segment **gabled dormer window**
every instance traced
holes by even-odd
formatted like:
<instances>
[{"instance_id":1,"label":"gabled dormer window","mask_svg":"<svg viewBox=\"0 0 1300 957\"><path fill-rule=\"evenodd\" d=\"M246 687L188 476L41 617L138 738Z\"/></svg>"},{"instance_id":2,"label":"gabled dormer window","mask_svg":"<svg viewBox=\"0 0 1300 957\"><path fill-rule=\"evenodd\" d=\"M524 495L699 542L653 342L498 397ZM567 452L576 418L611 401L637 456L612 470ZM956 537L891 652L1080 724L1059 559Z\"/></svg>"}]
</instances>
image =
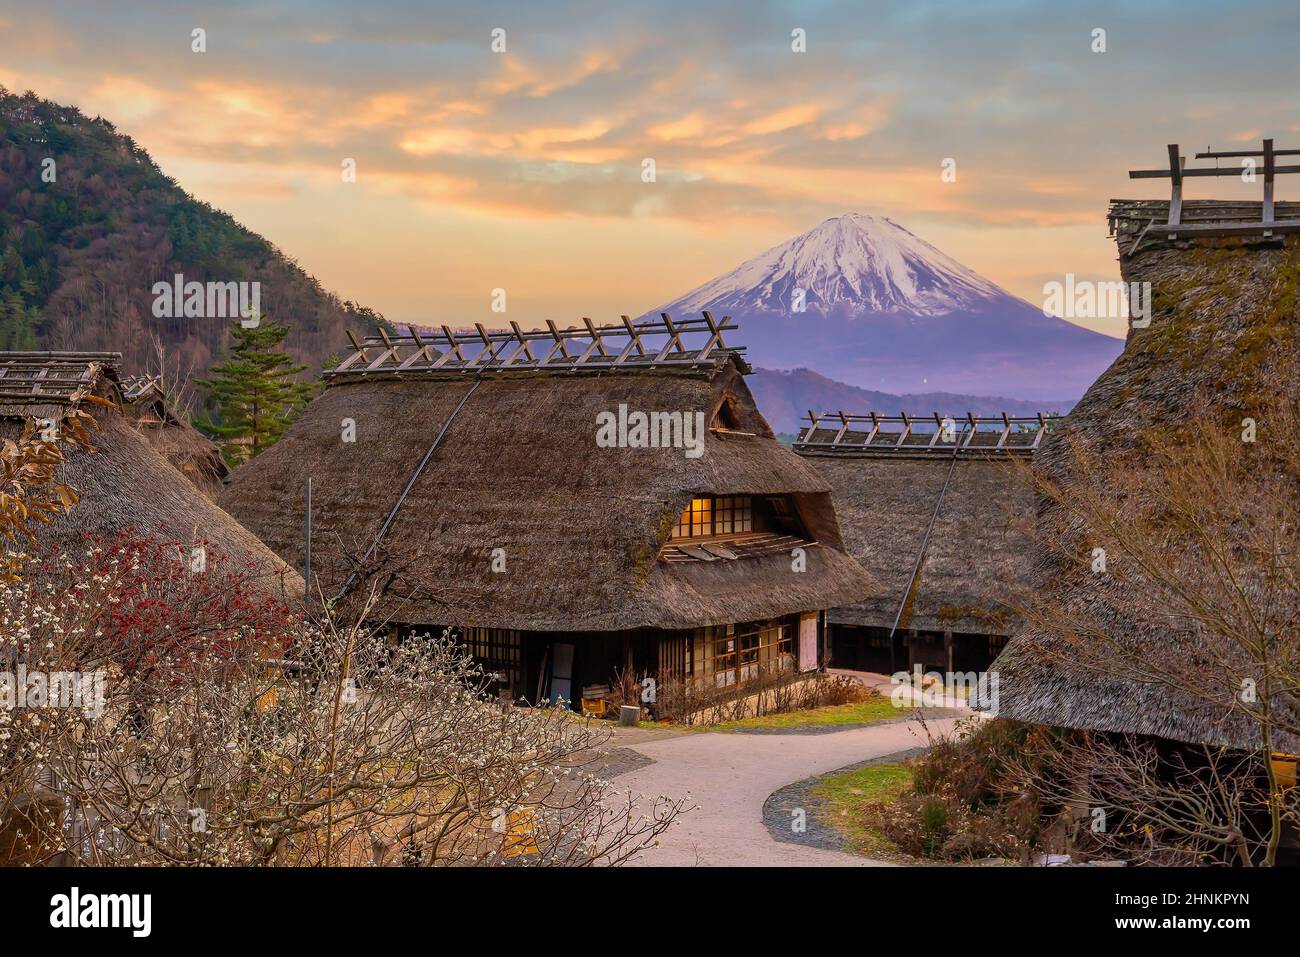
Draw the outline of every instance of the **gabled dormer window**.
<instances>
[{"instance_id":1,"label":"gabled dormer window","mask_svg":"<svg viewBox=\"0 0 1300 957\"><path fill-rule=\"evenodd\" d=\"M740 418L738 404L733 396L726 396L719 406L710 425L710 428L731 431L739 429Z\"/></svg>"}]
</instances>

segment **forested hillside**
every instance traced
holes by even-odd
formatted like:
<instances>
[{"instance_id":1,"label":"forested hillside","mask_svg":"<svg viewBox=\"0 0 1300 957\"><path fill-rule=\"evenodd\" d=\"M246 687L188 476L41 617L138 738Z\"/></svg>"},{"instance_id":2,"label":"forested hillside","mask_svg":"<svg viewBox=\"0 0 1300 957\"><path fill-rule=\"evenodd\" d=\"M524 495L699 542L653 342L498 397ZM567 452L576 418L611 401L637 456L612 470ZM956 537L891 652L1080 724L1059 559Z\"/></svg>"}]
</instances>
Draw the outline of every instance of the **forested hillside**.
<instances>
[{"instance_id":1,"label":"forested hillside","mask_svg":"<svg viewBox=\"0 0 1300 957\"><path fill-rule=\"evenodd\" d=\"M0 349L79 349L123 352L127 370L142 370L157 363L155 341L161 341L170 366L201 376L229 347L230 318L155 318L153 285L182 273L186 282L260 282L261 313L291 327L286 350L312 374L347 342L345 330L368 331L384 320L374 312L337 297L264 238L181 189L130 137L118 133L111 122L27 94L15 96L0 86Z\"/></svg>"}]
</instances>

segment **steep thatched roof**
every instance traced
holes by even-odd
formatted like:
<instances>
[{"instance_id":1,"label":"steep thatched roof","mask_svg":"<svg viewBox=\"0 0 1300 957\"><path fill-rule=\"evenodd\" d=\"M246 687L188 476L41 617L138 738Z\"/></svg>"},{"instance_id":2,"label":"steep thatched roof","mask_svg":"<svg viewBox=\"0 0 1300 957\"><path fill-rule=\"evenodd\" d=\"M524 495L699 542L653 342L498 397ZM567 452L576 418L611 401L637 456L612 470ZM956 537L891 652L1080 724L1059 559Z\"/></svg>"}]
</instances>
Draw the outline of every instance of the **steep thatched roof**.
<instances>
[{"instance_id":1,"label":"steep thatched roof","mask_svg":"<svg viewBox=\"0 0 1300 957\"><path fill-rule=\"evenodd\" d=\"M1035 459L1035 469L1064 487L1089 481L1079 457L1139 462L1142 437L1181 428L1190 410L1203 408L1227 421L1238 422L1251 411L1265 377L1277 374L1276 362L1300 345L1300 237L1169 238L1159 229L1143 236L1143 223L1122 223L1118 236L1123 280L1152 283L1153 313L1150 327L1130 329L1124 352L1087 392ZM1015 636L993 666L1000 676L1000 714L1014 719L1067 727L1149 735L1187 742L1258 748L1258 735L1249 721L1173 693L1167 685L1127 680L1095 670L1068 666L1058 637L1027 626ZM1046 601L1059 602L1064 611L1102 623L1105 635L1139 649L1155 642L1171 644L1183 639L1169 628L1136 622L1123 614L1123 603L1099 602L1086 570L1043 547L1032 552L1032 578ZM1038 523L1045 542L1071 526L1061 509L1044 500ZM1276 740L1277 749L1299 750L1300 740ZM1300 370L1289 366L1280 372L1300 386ZM1252 216L1259 222L1259 203Z\"/></svg>"},{"instance_id":2,"label":"steep thatched roof","mask_svg":"<svg viewBox=\"0 0 1300 957\"><path fill-rule=\"evenodd\" d=\"M59 419L77 399L78 388L111 401L115 407L87 407L99 426L91 432L92 452L69 448L56 478L77 490L80 500L69 513L37 528L37 543L42 548L68 552L79 550L85 535L109 537L123 530L183 542L203 541L239 565L249 567L261 588L277 597L302 595L302 578L227 514L202 495L143 438L121 412L123 398L114 354L50 353L0 353L0 355L0 438L17 439L27 418Z\"/></svg>"},{"instance_id":3,"label":"steep thatched roof","mask_svg":"<svg viewBox=\"0 0 1300 957\"><path fill-rule=\"evenodd\" d=\"M150 444L209 498L214 500L229 470L217 446L184 419L175 414L161 385L157 380L147 376L136 376L123 379L124 412Z\"/></svg>"},{"instance_id":4,"label":"steep thatched roof","mask_svg":"<svg viewBox=\"0 0 1300 957\"><path fill-rule=\"evenodd\" d=\"M954 464L952 442L945 448L928 448L933 432L900 437L900 431L867 433L858 429L804 429L795 448L829 480L846 547L880 586L878 593L857 603L831 609L827 619L840 624L891 628L902 606L899 628L991 634L1008 634L1012 623L1011 592L1024 586L1028 570L1023 559L1034 508L1033 496L1014 462L991 451L999 433L986 431L972 432L972 441ZM912 594L907 595L912 573L946 480L948 487L938 511ZM1024 450L1027 437L1023 432L1015 442ZM836 437L843 445L830 446Z\"/></svg>"},{"instance_id":5,"label":"steep thatched roof","mask_svg":"<svg viewBox=\"0 0 1300 957\"><path fill-rule=\"evenodd\" d=\"M373 554L394 586L378 613L403 622L546 630L619 630L643 627L683 628L769 617L859 600L871 590L866 574L844 552L826 481L777 442L743 382L744 362L726 350L660 367L648 352L641 367L551 369L542 361L508 369L408 367L336 376L279 443L234 472L218 500L289 561L302 563L306 480L313 478L313 571L327 597L342 589L440 432L446 431ZM737 560L669 562L659 555L672 526L695 494L792 495L809 538L806 571L795 571L789 552L759 554ZM722 413L726 426L705 431L702 456L688 459L681 448L600 448L596 442L597 416L624 406L633 411L703 412L708 424ZM342 440L348 424L355 424L355 443ZM493 571L494 555L505 560L505 571Z\"/></svg>"}]
</instances>

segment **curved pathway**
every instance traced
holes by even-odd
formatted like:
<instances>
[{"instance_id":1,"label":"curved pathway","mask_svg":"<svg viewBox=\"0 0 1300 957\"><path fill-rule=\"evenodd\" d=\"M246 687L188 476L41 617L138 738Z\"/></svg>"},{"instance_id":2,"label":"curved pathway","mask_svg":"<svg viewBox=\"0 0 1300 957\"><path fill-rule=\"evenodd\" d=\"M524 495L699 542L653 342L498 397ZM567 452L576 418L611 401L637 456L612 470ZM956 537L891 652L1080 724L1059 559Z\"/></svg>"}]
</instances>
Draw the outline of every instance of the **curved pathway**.
<instances>
[{"instance_id":1,"label":"curved pathway","mask_svg":"<svg viewBox=\"0 0 1300 957\"><path fill-rule=\"evenodd\" d=\"M926 732L917 720L904 720L823 733L691 733L638 742L634 734L616 735L613 744L636 752L654 762L613 778L615 787L642 798L663 795L685 798L695 809L685 814L660 838L660 846L633 857L633 864L659 866L856 866L887 865L861 856L773 840L763 821L763 805L768 796L785 785L874 758L927 745ZM957 718L929 719L929 734L936 737L951 733Z\"/></svg>"}]
</instances>

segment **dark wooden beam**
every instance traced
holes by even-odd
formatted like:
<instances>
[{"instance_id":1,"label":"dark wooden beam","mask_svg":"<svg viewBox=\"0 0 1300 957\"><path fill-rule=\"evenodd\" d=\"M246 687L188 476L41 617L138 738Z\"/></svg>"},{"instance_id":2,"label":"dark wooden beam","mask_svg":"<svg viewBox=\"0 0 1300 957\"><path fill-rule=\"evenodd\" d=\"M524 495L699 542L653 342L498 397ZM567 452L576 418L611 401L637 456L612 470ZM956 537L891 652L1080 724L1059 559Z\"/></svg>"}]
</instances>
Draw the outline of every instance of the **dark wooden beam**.
<instances>
[{"instance_id":1,"label":"dark wooden beam","mask_svg":"<svg viewBox=\"0 0 1300 957\"><path fill-rule=\"evenodd\" d=\"M1274 178L1276 173L1273 144L1273 139L1269 138L1263 140L1264 164L1264 195L1263 222L1271 224L1274 220Z\"/></svg>"}]
</instances>

